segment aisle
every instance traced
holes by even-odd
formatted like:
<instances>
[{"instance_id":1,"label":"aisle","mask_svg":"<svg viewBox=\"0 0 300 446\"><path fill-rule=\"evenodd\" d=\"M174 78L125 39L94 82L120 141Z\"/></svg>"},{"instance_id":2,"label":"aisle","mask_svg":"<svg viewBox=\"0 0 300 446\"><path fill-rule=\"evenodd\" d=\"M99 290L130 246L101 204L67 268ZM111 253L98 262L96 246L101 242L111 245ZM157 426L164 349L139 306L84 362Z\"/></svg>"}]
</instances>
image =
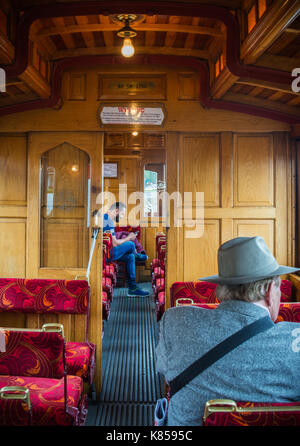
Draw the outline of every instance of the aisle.
<instances>
[{"instance_id":1,"label":"aisle","mask_svg":"<svg viewBox=\"0 0 300 446\"><path fill-rule=\"evenodd\" d=\"M149 426L154 425L153 418L153 413L156 400L162 396L163 382L156 373L155 364L155 346L157 341L158 333L153 295L145 298L130 298L126 297L127 288L115 288L109 321L105 323L105 328L103 340L103 385L99 404L96 412L92 410L95 414L94 423L90 417L86 425L119 426ZM152 291L151 284L147 283L142 286Z\"/></svg>"}]
</instances>

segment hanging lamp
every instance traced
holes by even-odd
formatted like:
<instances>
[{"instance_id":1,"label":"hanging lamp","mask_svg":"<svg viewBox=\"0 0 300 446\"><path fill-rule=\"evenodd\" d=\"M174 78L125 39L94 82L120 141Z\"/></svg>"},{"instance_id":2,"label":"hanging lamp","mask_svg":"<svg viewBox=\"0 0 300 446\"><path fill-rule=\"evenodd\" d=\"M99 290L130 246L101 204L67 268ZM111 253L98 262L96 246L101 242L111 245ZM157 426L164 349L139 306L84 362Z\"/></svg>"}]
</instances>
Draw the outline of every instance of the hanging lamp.
<instances>
[{"instance_id":1,"label":"hanging lamp","mask_svg":"<svg viewBox=\"0 0 300 446\"><path fill-rule=\"evenodd\" d=\"M123 45L121 51L121 52L123 56L128 58L133 56L135 52L135 49L132 43L131 39L137 35L137 34L130 26L131 22L136 20L137 16L133 14L120 14L122 15L118 15L118 20L121 22L125 23L125 25L117 34L118 36L123 38Z\"/></svg>"}]
</instances>

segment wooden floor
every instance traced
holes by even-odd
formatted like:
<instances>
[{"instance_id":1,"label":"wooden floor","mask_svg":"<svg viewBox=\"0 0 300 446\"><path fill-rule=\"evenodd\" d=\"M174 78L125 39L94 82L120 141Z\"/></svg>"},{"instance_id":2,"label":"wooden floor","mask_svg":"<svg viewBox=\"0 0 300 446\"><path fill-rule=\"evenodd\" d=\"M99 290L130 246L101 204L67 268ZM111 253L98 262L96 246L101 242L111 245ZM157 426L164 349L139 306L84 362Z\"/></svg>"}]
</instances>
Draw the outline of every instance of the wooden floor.
<instances>
[{"instance_id":1,"label":"wooden floor","mask_svg":"<svg viewBox=\"0 0 300 446\"><path fill-rule=\"evenodd\" d=\"M154 426L153 414L156 400L162 396L163 390L163 379L156 373L155 360L155 348L158 338L158 326L156 319L154 298L152 294L145 298L127 298L127 288L115 288L109 320L105 324L103 343L103 373L102 380L103 384L98 403L94 405L90 402L86 426ZM142 287L152 292L151 283L143 283Z\"/></svg>"}]
</instances>

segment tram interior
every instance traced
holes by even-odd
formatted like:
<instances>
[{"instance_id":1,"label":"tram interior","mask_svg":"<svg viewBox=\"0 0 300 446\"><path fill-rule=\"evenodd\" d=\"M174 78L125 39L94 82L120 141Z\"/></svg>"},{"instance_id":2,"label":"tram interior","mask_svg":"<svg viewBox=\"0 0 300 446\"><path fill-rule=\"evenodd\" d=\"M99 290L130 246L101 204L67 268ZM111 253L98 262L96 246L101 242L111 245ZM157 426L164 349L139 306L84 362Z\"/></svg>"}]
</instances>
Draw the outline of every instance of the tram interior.
<instances>
[{"instance_id":1,"label":"tram interior","mask_svg":"<svg viewBox=\"0 0 300 446\"><path fill-rule=\"evenodd\" d=\"M156 367L156 349L159 338L159 323L171 307L190 306L211 309L219 307L216 284L198 279L218 273L218 248L226 241L240 237L262 237L280 265L299 266L300 80L300 3L296 0L256 0L147 2L127 1L121 9L120 2L32 0L0 1L0 247L0 426L154 426L156 400L169 396L167 383ZM207 425L300 425L300 401L292 403L266 401L260 406L253 401L229 401L225 394L223 400L207 406L203 423ZM300 322L300 276L295 272L281 277L279 314L276 322ZM138 286L149 293L146 297L129 297L127 262L113 259L114 238L127 237L135 232L135 273ZM127 205L122 218L115 222L115 234L102 229L103 214L116 202ZM121 55L123 25L131 28L135 54L132 58Z\"/></svg>"}]
</instances>

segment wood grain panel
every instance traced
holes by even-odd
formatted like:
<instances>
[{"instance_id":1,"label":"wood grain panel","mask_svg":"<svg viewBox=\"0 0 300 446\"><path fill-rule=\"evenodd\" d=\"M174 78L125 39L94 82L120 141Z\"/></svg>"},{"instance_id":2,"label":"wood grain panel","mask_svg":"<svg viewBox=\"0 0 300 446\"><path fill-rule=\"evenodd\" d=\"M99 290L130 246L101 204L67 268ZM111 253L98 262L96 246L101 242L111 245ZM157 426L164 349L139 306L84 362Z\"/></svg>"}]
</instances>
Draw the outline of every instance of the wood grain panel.
<instances>
[{"instance_id":1,"label":"wood grain panel","mask_svg":"<svg viewBox=\"0 0 300 446\"><path fill-rule=\"evenodd\" d=\"M272 135L240 135L235 135L234 142L234 206L274 206L274 167L273 150Z\"/></svg>"},{"instance_id":2,"label":"wood grain panel","mask_svg":"<svg viewBox=\"0 0 300 446\"><path fill-rule=\"evenodd\" d=\"M88 187L89 157L85 152L69 144L65 143L44 153L42 159L41 224L41 267L81 268L87 265L89 244L87 219L88 205Z\"/></svg>"},{"instance_id":3,"label":"wood grain panel","mask_svg":"<svg viewBox=\"0 0 300 446\"><path fill-rule=\"evenodd\" d=\"M42 261L41 265L50 268L79 268L83 267L83 252L87 245L84 241L83 226L84 228L83 222L68 222L65 220L49 220L43 223L42 229L44 234L44 242L41 248Z\"/></svg>"},{"instance_id":4,"label":"wood grain panel","mask_svg":"<svg viewBox=\"0 0 300 446\"><path fill-rule=\"evenodd\" d=\"M68 95L67 99L71 101L84 101L87 99L86 92L87 91L86 87L87 77L86 73L70 73L69 76Z\"/></svg>"},{"instance_id":5,"label":"wood grain panel","mask_svg":"<svg viewBox=\"0 0 300 446\"><path fill-rule=\"evenodd\" d=\"M197 96L197 79L195 75L196 74L193 74L179 73L178 78L178 100L196 100Z\"/></svg>"},{"instance_id":6,"label":"wood grain panel","mask_svg":"<svg viewBox=\"0 0 300 446\"><path fill-rule=\"evenodd\" d=\"M18 277L25 277L26 271L25 264L26 266L25 257L26 233L26 221L21 219L0 219L0 245L2 253L0 257L0 277L9 277L13 278Z\"/></svg>"},{"instance_id":7,"label":"wood grain panel","mask_svg":"<svg viewBox=\"0 0 300 446\"><path fill-rule=\"evenodd\" d=\"M26 170L27 165L26 138L25 136L0 136L0 203L9 204L24 204L26 201L26 180L27 174Z\"/></svg>"},{"instance_id":8,"label":"wood grain panel","mask_svg":"<svg viewBox=\"0 0 300 446\"><path fill-rule=\"evenodd\" d=\"M275 254L274 249L275 248L274 243L274 220L258 220L252 219L254 220L234 220L233 223L234 233L234 237L253 237L258 236L263 237L267 245L273 254Z\"/></svg>"},{"instance_id":9,"label":"wood grain panel","mask_svg":"<svg viewBox=\"0 0 300 446\"><path fill-rule=\"evenodd\" d=\"M205 220L204 225L204 231L202 236L198 238L189 238L185 237L186 233L190 229L184 228L184 253L183 257L184 265L184 281L191 281L198 280L201 276L205 276L217 273L218 269L217 260L217 253L220 243L220 220Z\"/></svg>"},{"instance_id":10,"label":"wood grain panel","mask_svg":"<svg viewBox=\"0 0 300 446\"><path fill-rule=\"evenodd\" d=\"M205 206L219 206L220 200L219 184L220 180L220 148L218 135L212 134L213 135L185 136L183 139L183 151L184 179L183 190L186 192L193 192L193 201L196 193L197 192L204 192L204 196Z\"/></svg>"}]
</instances>

